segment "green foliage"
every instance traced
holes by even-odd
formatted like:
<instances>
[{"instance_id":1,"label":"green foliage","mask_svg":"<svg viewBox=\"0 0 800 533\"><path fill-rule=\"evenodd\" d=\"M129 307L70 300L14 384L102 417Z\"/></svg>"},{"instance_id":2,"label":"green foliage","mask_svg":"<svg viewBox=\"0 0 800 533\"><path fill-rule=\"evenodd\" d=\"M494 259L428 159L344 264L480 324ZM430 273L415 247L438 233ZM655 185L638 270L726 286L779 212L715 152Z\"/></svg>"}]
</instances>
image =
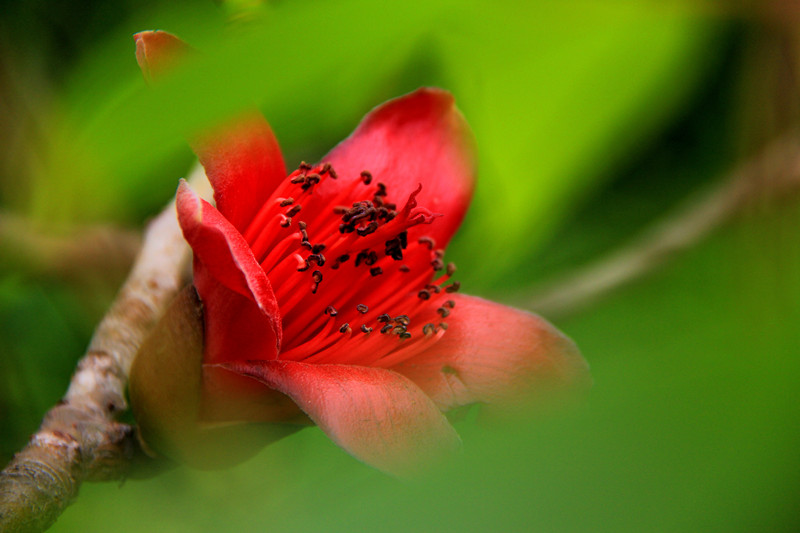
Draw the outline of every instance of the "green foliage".
<instances>
[{"instance_id":1,"label":"green foliage","mask_svg":"<svg viewBox=\"0 0 800 533\"><path fill-rule=\"evenodd\" d=\"M466 1L373 3L365 1L201 2L87 2L86 18L40 0L32 0L3 15L2 27L26 52L15 57L0 46L0 70L27 99L36 127L34 155L25 173L0 174L0 202L12 198L32 216L64 226L79 221L139 224L166 202L193 162L182 135L257 101L276 130L290 165L318 158L348 134L371 106L425 84L452 89L478 140L481 173L474 205L448 256L455 260L468 293L502 291L520 296L537 279L596 257L732 166L736 140L728 130L743 111L758 112L764 104L736 93L738 80L737 63L747 35L693 2L548 1L482 3ZM457 423L467 446L456 466L418 484L402 484L355 461L314 428L291 435L237 468L208 474L177 469L150 481L88 485L52 531L402 531L796 531L797 429L798 332L800 209L789 198L779 209L772 204L724 229L687 256L559 326L575 338L591 365L596 387L576 406L499 422L482 410ZM0 448L0 458L7 459L35 429L43 413L62 393L97 318L97 289L37 279L0 261ZM157 27L179 35L202 52L159 87L147 90L133 58L133 32ZM8 57L20 64L42 62L45 82L33 75L6 75ZM0 114L0 139L5 141L8 122Z\"/></svg>"}]
</instances>

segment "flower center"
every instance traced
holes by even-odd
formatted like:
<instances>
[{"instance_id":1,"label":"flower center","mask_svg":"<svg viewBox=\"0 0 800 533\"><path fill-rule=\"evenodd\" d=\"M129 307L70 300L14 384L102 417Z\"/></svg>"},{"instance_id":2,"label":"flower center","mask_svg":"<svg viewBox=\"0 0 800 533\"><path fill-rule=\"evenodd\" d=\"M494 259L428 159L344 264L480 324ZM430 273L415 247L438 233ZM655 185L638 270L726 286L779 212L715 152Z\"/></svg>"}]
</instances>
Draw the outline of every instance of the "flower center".
<instances>
[{"instance_id":1,"label":"flower center","mask_svg":"<svg viewBox=\"0 0 800 533\"><path fill-rule=\"evenodd\" d=\"M448 284L456 265L443 263L444 250L436 249L433 239L425 236L409 241L408 230L414 226L433 223L439 216L418 205L416 198L422 189L421 185L410 195L401 209L389 200L390 191L366 170L358 178L335 191L325 183L338 177L328 163L313 167L303 162L275 191L244 232L244 236L271 282L282 314L284 335L279 359L316 363L360 364L366 366L391 367L426 349L444 335L447 328L446 320L456 303L447 296L459 289L459 282Z\"/></svg>"}]
</instances>

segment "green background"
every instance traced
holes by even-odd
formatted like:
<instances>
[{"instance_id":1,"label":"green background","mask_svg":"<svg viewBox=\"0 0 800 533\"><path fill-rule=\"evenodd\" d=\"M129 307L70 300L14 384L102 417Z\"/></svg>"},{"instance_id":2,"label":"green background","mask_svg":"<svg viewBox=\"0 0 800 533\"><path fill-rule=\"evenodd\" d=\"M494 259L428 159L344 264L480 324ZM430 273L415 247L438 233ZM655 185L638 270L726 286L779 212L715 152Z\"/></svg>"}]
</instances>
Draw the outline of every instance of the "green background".
<instances>
[{"instance_id":1,"label":"green background","mask_svg":"<svg viewBox=\"0 0 800 533\"><path fill-rule=\"evenodd\" d=\"M0 206L47 234L66 235L79 224L108 224L136 230L167 201L193 161L179 134L257 101L276 131L290 165L318 158L349 133L372 106L426 84L450 89L479 140L480 175L475 201L449 253L466 291L527 308L546 281L604 257L676 208L719 182L776 136L797 126L798 15L778 2L425 2L414 0L379 5L363 0L332 2L86 2L80 7L35 0L4 9L0 24ZM455 422L465 444L463 456L442 471L412 483L390 478L353 460L315 428L296 433L234 469L207 473L176 469L151 480L86 485L52 531L797 531L800 419L797 387L800 376L800 201L789 192L757 199L687 252L665 261L648 275L586 307L549 317L578 343L591 366L595 386L585 398L564 408L501 417L477 408ZM0 241L0 459L9 460L64 391L72 369L121 279L109 276L58 277ZM204 53L156 90L146 90L135 62L131 33L156 27L179 35Z\"/></svg>"}]
</instances>

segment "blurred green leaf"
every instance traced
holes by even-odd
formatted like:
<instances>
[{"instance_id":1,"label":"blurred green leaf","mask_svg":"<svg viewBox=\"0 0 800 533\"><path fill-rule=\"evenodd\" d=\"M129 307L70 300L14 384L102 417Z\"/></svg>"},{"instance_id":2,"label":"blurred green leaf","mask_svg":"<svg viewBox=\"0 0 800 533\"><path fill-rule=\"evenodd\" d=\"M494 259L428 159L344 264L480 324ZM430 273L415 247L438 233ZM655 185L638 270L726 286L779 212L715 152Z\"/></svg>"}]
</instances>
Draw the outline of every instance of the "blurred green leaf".
<instances>
[{"instance_id":1,"label":"blurred green leaf","mask_svg":"<svg viewBox=\"0 0 800 533\"><path fill-rule=\"evenodd\" d=\"M441 35L448 47L447 62L460 103L478 136L482 174L471 214L451 251L460 263L470 263L463 276L469 287L496 284L515 268L525 270L519 262L549 236L576 202L585 198L597 180L606 177L610 166L640 148L692 94L712 58L719 27L692 12L649 2L592 2L528 3L501 2L477 16L469 12L453 23L459 30ZM473 247L481 248L480 261L471 261Z\"/></svg>"}]
</instances>

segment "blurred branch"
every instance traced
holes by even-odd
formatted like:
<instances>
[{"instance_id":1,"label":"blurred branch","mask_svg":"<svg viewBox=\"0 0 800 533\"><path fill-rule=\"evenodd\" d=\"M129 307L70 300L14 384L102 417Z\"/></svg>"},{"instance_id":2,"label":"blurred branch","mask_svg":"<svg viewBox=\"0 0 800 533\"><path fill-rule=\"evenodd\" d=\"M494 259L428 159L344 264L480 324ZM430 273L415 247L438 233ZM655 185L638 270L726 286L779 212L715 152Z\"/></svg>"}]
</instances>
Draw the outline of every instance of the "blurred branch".
<instances>
[{"instance_id":1,"label":"blurred branch","mask_svg":"<svg viewBox=\"0 0 800 533\"><path fill-rule=\"evenodd\" d=\"M141 245L141 236L136 232L108 226L79 228L68 235L56 236L34 227L31 221L23 217L0 211L0 248L3 267L11 267L38 276L76 281L96 280L100 278L111 283L118 284L129 269Z\"/></svg>"},{"instance_id":2,"label":"blurred branch","mask_svg":"<svg viewBox=\"0 0 800 533\"><path fill-rule=\"evenodd\" d=\"M100 323L62 401L47 413L39 430L0 474L0 533L42 531L51 525L77 494L81 482L124 479L135 459L142 456L132 427L116 421L116 417L127 409L125 390L132 361L138 348L167 305L185 282L183 273L190 254L179 228L173 202L150 223L145 233L143 245L130 274L107 314ZM207 196L208 186L201 181L202 171L194 173L193 184Z\"/></svg>"},{"instance_id":3,"label":"blurred branch","mask_svg":"<svg viewBox=\"0 0 800 533\"><path fill-rule=\"evenodd\" d=\"M782 196L800 190L800 134L794 132L771 142L761 153L737 168L701 198L690 202L642 234L634 242L611 254L550 283L528 300L528 307L551 317L568 314L588 305L610 292L642 276L695 245L717 228L737 214L760 203L778 200Z\"/></svg>"}]
</instances>

